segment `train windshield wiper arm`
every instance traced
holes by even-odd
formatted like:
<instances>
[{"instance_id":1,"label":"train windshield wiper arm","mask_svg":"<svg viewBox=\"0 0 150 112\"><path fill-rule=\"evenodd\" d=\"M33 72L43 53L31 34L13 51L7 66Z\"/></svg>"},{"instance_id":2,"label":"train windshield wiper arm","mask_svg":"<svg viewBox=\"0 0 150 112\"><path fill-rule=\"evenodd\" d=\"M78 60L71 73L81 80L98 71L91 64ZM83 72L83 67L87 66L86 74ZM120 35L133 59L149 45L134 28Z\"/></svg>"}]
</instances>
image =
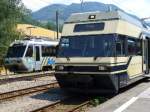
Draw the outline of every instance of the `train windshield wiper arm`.
<instances>
[{"instance_id":1,"label":"train windshield wiper arm","mask_svg":"<svg viewBox=\"0 0 150 112\"><path fill-rule=\"evenodd\" d=\"M64 57L68 60L66 61L70 61L70 58L68 57Z\"/></svg>"},{"instance_id":2,"label":"train windshield wiper arm","mask_svg":"<svg viewBox=\"0 0 150 112\"><path fill-rule=\"evenodd\" d=\"M94 58L92 59L97 60L98 56L94 56Z\"/></svg>"}]
</instances>

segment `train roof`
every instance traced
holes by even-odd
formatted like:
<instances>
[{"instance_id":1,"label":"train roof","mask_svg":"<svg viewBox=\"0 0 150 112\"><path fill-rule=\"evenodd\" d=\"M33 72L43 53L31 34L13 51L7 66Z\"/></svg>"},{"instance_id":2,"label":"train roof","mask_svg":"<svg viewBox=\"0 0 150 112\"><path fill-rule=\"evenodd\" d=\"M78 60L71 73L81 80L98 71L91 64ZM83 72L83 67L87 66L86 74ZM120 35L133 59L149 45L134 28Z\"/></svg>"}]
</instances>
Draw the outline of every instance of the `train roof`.
<instances>
[{"instance_id":1,"label":"train roof","mask_svg":"<svg viewBox=\"0 0 150 112\"><path fill-rule=\"evenodd\" d=\"M43 45L50 45L54 46L58 45L59 42L54 40L45 39L37 38L26 38L22 40L15 40L10 46L14 45L15 44L21 44L25 45L30 44Z\"/></svg>"},{"instance_id":2,"label":"train roof","mask_svg":"<svg viewBox=\"0 0 150 112\"><path fill-rule=\"evenodd\" d=\"M70 23L83 22L92 21L96 21L103 20L101 21L108 20L115 20L117 19L124 20L135 25L140 27L144 27L145 29L145 27L142 22L141 20L126 13L122 11L116 10L118 11L103 12L98 11L94 12L79 13L75 13L70 16L65 23Z\"/></svg>"}]
</instances>

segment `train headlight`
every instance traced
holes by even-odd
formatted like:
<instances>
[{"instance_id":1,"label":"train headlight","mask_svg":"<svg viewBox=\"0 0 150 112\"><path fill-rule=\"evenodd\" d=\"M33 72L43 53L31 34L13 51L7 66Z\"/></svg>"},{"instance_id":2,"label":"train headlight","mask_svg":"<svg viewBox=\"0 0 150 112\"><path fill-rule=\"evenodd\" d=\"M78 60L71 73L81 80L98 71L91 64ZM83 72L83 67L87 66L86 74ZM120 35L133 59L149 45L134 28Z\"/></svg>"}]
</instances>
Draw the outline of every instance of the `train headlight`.
<instances>
[{"instance_id":1,"label":"train headlight","mask_svg":"<svg viewBox=\"0 0 150 112\"><path fill-rule=\"evenodd\" d=\"M58 70L64 70L64 66L62 65L58 65L60 66L56 66L55 69Z\"/></svg>"},{"instance_id":2,"label":"train headlight","mask_svg":"<svg viewBox=\"0 0 150 112\"><path fill-rule=\"evenodd\" d=\"M98 69L101 70L107 70L107 67L105 66L98 66Z\"/></svg>"}]
</instances>

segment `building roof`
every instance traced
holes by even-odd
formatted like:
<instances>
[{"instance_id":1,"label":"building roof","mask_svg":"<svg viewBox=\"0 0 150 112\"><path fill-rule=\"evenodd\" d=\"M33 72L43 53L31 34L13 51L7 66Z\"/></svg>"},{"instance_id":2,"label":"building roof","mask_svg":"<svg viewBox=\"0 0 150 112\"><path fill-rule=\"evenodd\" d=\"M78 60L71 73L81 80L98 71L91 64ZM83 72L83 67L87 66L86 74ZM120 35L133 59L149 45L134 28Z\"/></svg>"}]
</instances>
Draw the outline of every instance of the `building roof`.
<instances>
[{"instance_id":1,"label":"building roof","mask_svg":"<svg viewBox=\"0 0 150 112\"><path fill-rule=\"evenodd\" d=\"M54 40L58 39L57 38L57 32L50 30L46 29L36 26L35 26L28 24L18 24L17 26L17 30L22 33L22 34L27 36L38 37L38 38L40 37L44 37ZM60 32L59 35L59 39L61 35L61 34Z\"/></svg>"}]
</instances>

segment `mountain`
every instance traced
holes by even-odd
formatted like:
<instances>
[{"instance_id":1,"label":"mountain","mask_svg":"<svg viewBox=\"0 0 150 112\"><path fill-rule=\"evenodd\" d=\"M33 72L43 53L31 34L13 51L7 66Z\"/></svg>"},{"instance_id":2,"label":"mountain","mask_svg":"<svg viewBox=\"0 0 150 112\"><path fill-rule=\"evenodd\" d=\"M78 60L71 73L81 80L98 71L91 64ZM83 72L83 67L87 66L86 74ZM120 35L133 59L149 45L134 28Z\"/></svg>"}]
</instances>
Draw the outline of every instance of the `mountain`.
<instances>
[{"instance_id":1,"label":"mountain","mask_svg":"<svg viewBox=\"0 0 150 112\"><path fill-rule=\"evenodd\" d=\"M110 4L106 4L98 2L85 2L81 7L81 4L74 3L70 5L58 4L53 4L39 10L39 11L32 13L33 20L34 19L40 21L50 21L54 22L56 19L55 14L58 9L59 11L59 19L62 23L63 22L73 13L89 12L90 11L109 11L110 9L113 10L121 10L121 9L114 5Z\"/></svg>"}]
</instances>

